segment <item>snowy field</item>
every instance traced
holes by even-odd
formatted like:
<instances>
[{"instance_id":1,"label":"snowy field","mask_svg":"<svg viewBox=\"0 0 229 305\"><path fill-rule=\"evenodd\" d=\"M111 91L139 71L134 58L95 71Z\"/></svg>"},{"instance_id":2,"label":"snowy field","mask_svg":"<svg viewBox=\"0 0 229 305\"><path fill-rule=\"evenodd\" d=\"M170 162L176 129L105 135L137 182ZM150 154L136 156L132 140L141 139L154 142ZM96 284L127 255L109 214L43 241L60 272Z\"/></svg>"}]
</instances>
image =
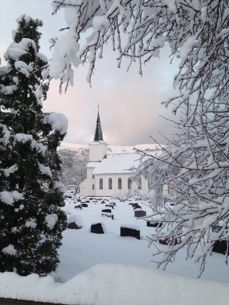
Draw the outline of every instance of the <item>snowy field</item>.
<instances>
[{"instance_id":1,"label":"snowy field","mask_svg":"<svg viewBox=\"0 0 229 305\"><path fill-rule=\"evenodd\" d=\"M60 265L57 271L53 276L57 281L64 282L70 279L79 273L97 264L104 263L131 265L150 269L155 269L155 265L152 261L153 245L149 248L149 242L147 238L154 228L146 226L146 220L134 218L134 210L129 203L137 200L132 199L120 202L118 199L110 199L102 203L103 199L93 199L87 202L88 206L81 209L76 208L80 203L76 197L69 198L66 198L66 204L64 209L70 218L74 218L78 224L83 227L77 230L71 229L67 229L64 233L63 244L60 250ZM208 260L206 270L202 276L203 279L225 282L229 282L229 268L224 263L224 255L214 253ZM183 250L177 258L175 263L169 265L166 271L179 275L197 278L199 271L198 266L185 260L185 250ZM132 237L120 237L120 226L127 225L133 227L139 228L141 233L141 239L139 240ZM101 215L101 212L110 201L117 203L113 210L114 219L109 218ZM98 222L102 222L106 230L105 234L98 234L90 233L90 225ZM148 201L137 201L139 205L146 211L149 216L151 212ZM82 200L88 201L89 197ZM70 197L71 193L66 195Z\"/></svg>"}]
</instances>

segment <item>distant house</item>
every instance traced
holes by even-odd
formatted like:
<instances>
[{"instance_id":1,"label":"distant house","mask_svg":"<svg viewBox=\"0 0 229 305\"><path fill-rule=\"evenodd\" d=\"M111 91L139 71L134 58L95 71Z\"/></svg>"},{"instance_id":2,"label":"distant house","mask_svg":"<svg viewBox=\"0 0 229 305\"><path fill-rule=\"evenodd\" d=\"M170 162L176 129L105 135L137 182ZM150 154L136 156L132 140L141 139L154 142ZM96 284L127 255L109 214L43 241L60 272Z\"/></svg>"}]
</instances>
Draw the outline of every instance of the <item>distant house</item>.
<instances>
[{"instance_id":1,"label":"distant house","mask_svg":"<svg viewBox=\"0 0 229 305\"><path fill-rule=\"evenodd\" d=\"M90 196L122 196L130 192L135 190L141 194L147 194L149 190L148 185L148 181L142 176L133 181L133 175L140 162L140 155L136 153L108 153L108 146L103 140L103 136L99 112L98 111L95 133L93 142L89 144L89 161L87 165L87 177L80 185L80 194Z\"/></svg>"}]
</instances>

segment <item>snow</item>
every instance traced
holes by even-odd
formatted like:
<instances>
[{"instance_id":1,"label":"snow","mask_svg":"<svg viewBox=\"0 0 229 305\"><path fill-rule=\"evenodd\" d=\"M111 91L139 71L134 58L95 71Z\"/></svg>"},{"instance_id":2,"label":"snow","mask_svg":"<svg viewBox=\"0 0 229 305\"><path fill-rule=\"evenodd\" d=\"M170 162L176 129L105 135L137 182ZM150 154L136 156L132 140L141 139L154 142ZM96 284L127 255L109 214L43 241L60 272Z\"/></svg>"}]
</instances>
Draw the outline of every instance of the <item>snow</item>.
<instances>
[{"instance_id":1,"label":"snow","mask_svg":"<svg viewBox=\"0 0 229 305\"><path fill-rule=\"evenodd\" d=\"M10 132L7 127L6 125L2 124L0 124L0 129L1 127L3 134L3 136L0 140L0 144L1 142L5 145L8 144L10 137Z\"/></svg>"},{"instance_id":2,"label":"snow","mask_svg":"<svg viewBox=\"0 0 229 305\"><path fill-rule=\"evenodd\" d=\"M229 275L228 268L224 263L224 256L217 254L209 256L205 277L214 281L209 281L196 279L199 270L185 260L185 252L181 253L173 264L168 268L169 272L155 271L155 265L151 262L153 246L149 248L147 238L154 228L146 226L146 219L134 218L134 211L129 203L137 202L147 213L148 217L151 213L148 201L131 198L125 201L112 198L96 198L78 197L69 192L65 202L64 209L68 216L68 223L73 221L83 227L77 230L67 229L63 235L63 244L60 250L60 265L57 271L50 276L40 277L35 274L22 277L12 272L0 273L0 297L13 298L46 302L53 302L66 304L99 305L157 305L214 305L224 305L228 303L229 293L229 284L221 281L229 282ZM138 227L141 231L141 240L130 237L120 237L120 226L124 223L129 227ZM113 212L115 220L101 215L101 211L106 205L101 203L103 199L108 204L112 202L116 203ZM106 228L105 234L90 234L90 224L101 222ZM56 215L51 214L46 217L51 229L56 221ZM75 204L79 204L80 199L82 203L89 200L88 206L80 210L74 208ZM35 227L35 219L30 219L27 224ZM13 249L7 245L7 251L13 255Z\"/></svg>"},{"instance_id":3,"label":"snow","mask_svg":"<svg viewBox=\"0 0 229 305\"><path fill-rule=\"evenodd\" d=\"M0 66L0 75L3 75L9 73L10 69L10 67L8 66Z\"/></svg>"},{"instance_id":4,"label":"snow","mask_svg":"<svg viewBox=\"0 0 229 305\"><path fill-rule=\"evenodd\" d=\"M33 70L33 69L29 64L28 66L25 62L21 61L16 61L14 65L15 65L16 71L17 69L20 73L24 74L27 78L29 78L31 73Z\"/></svg>"},{"instance_id":5,"label":"snow","mask_svg":"<svg viewBox=\"0 0 229 305\"><path fill-rule=\"evenodd\" d=\"M168 8L171 12L176 13L177 9L176 5L176 1L174 0L168 0L170 1L166 1L166 3L168 7Z\"/></svg>"},{"instance_id":6,"label":"snow","mask_svg":"<svg viewBox=\"0 0 229 305\"><path fill-rule=\"evenodd\" d=\"M17 191L10 192L8 191L3 191L1 192L0 193L0 200L4 203L8 205L12 205L15 201L18 201L24 199L23 195Z\"/></svg>"},{"instance_id":7,"label":"snow","mask_svg":"<svg viewBox=\"0 0 229 305\"><path fill-rule=\"evenodd\" d=\"M204 23L207 19L207 7L202 7L201 10L201 18Z\"/></svg>"},{"instance_id":8,"label":"snow","mask_svg":"<svg viewBox=\"0 0 229 305\"><path fill-rule=\"evenodd\" d=\"M50 69L49 71L51 78L58 79L58 78L62 78L64 77L63 72L64 71L67 66L68 68L72 62L75 67L78 67L80 63L80 59L77 56L77 52L79 49L79 47L74 33L68 32L62 35L57 41L54 48L53 55L50 65ZM73 82L72 77L70 80L71 84ZM67 72L71 72L71 69L70 71Z\"/></svg>"},{"instance_id":9,"label":"snow","mask_svg":"<svg viewBox=\"0 0 229 305\"><path fill-rule=\"evenodd\" d=\"M43 62L48 63L48 59L47 56L46 56L43 54L38 52L37 55L38 58L43 61Z\"/></svg>"},{"instance_id":10,"label":"snow","mask_svg":"<svg viewBox=\"0 0 229 305\"><path fill-rule=\"evenodd\" d=\"M109 25L109 21L107 17L105 16L95 16L93 19L93 28L97 31L105 30Z\"/></svg>"},{"instance_id":11,"label":"snow","mask_svg":"<svg viewBox=\"0 0 229 305\"><path fill-rule=\"evenodd\" d=\"M32 135L28 134L21 133L17 133L15 136L15 140L18 142L25 143L29 141L32 141L33 139Z\"/></svg>"},{"instance_id":12,"label":"snow","mask_svg":"<svg viewBox=\"0 0 229 305\"><path fill-rule=\"evenodd\" d=\"M46 124L50 124L54 130L58 131L61 135L63 135L67 132L68 126L68 121L66 117L61 113L56 113L52 112L54 113L50 113L45 117L44 122Z\"/></svg>"},{"instance_id":13,"label":"snow","mask_svg":"<svg viewBox=\"0 0 229 305\"><path fill-rule=\"evenodd\" d=\"M140 145L130 146L126 146L112 145L108 145L108 153L114 154L119 153L136 153L136 150L138 150L146 152L151 152L158 151L161 149L159 145L157 144L138 144ZM61 144L60 148L63 149L67 149L75 151L78 151L82 149L88 149L89 147L89 145L85 144L77 144L65 142L63 141Z\"/></svg>"},{"instance_id":14,"label":"snow","mask_svg":"<svg viewBox=\"0 0 229 305\"><path fill-rule=\"evenodd\" d=\"M34 47L33 48L36 52L36 46L35 42L31 39L27 38L24 38L18 43L15 42L11 43L6 52L4 55L5 60L11 59L17 61L19 60L21 56L26 54L29 50L30 47Z\"/></svg>"},{"instance_id":15,"label":"snow","mask_svg":"<svg viewBox=\"0 0 229 305\"><path fill-rule=\"evenodd\" d=\"M52 177L52 172L49 166L46 166L40 163L39 164L39 169L41 173L42 174L46 175L50 177Z\"/></svg>"},{"instance_id":16,"label":"snow","mask_svg":"<svg viewBox=\"0 0 229 305\"><path fill-rule=\"evenodd\" d=\"M112 198L92 198L88 204L88 207L81 209L83 210L73 208L80 204L77 198L72 195L72 198L66 198L64 209L69 217L74 216L80 219L82 228L78 230L73 230L67 229L63 235L63 244L59 250L60 258L60 264L54 276L57 279L61 281L67 281L77 274L86 270L97 264L106 263L115 263L127 265L132 265L151 269L155 269L156 265L152 261L152 253L156 250L154 245L149 246L149 242L148 237L154 232L155 228L147 227L146 222L152 213L149 202L145 200L137 200L134 198L124 201ZM203 279L225 282L229 282L229 267L225 265L225 256L214 253L208 259L206 270L202 276ZM195 278L199 275L198 265L186 260L186 249L182 249L173 263L168 266L167 271L172 273ZM120 237L120 227L124 224L128 226L140 228L141 239L138 240L132 237ZM146 212L147 218L134 218L134 210L129 203L137 202ZM90 233L91 224L100 222L104 224L106 228L106 234L94 234ZM111 202L117 203L113 210L114 220L105 216L100 215L103 208ZM87 198L82 198L81 201L90 200ZM105 200L105 204L101 203L101 200Z\"/></svg>"},{"instance_id":17,"label":"snow","mask_svg":"<svg viewBox=\"0 0 229 305\"><path fill-rule=\"evenodd\" d=\"M55 214L48 214L50 215L46 215L45 220L46 223L49 229L52 230L54 227L58 219L58 216Z\"/></svg>"},{"instance_id":18,"label":"snow","mask_svg":"<svg viewBox=\"0 0 229 305\"><path fill-rule=\"evenodd\" d=\"M31 148L33 148L35 149L43 155L45 154L47 147L48 146L41 144L43 143L39 143L32 138L34 137L30 134L18 133L15 136L15 141L20 142L24 144L27 142L31 142Z\"/></svg>"},{"instance_id":19,"label":"snow","mask_svg":"<svg viewBox=\"0 0 229 305\"><path fill-rule=\"evenodd\" d=\"M47 148L47 146L42 144L43 143L38 143L37 141L33 140L32 139L31 146L33 148L34 148L44 156L46 152Z\"/></svg>"},{"instance_id":20,"label":"snow","mask_svg":"<svg viewBox=\"0 0 229 305\"><path fill-rule=\"evenodd\" d=\"M55 181L54 184L54 188L59 189L59 190L64 192L64 184L60 181Z\"/></svg>"},{"instance_id":21,"label":"snow","mask_svg":"<svg viewBox=\"0 0 229 305\"><path fill-rule=\"evenodd\" d=\"M139 165L141 156L138 154L110 154L106 156L108 157L106 158L105 158L98 164L93 172L93 174L98 174L111 173L113 174L118 173L116 174L125 173L132 173L135 167L135 170Z\"/></svg>"},{"instance_id":22,"label":"snow","mask_svg":"<svg viewBox=\"0 0 229 305\"><path fill-rule=\"evenodd\" d=\"M4 56L5 60L9 59L7 58L12 58L14 60L18 60L22 55L26 54L27 51L23 48L22 48L20 44L14 42L12 43L11 43L9 47Z\"/></svg>"},{"instance_id":23,"label":"snow","mask_svg":"<svg viewBox=\"0 0 229 305\"><path fill-rule=\"evenodd\" d=\"M5 177L9 177L10 175L16 171L17 171L18 167L17 164L15 164L13 165L8 168L4 169L4 173Z\"/></svg>"},{"instance_id":24,"label":"snow","mask_svg":"<svg viewBox=\"0 0 229 305\"><path fill-rule=\"evenodd\" d=\"M25 227L32 228L36 228L37 224L35 219L34 218L30 218L30 219L26 221L25 226Z\"/></svg>"},{"instance_id":25,"label":"snow","mask_svg":"<svg viewBox=\"0 0 229 305\"><path fill-rule=\"evenodd\" d=\"M10 95L15 91L17 90L17 86L15 85L11 85L7 86L1 87L1 93L5 95Z\"/></svg>"},{"instance_id":26,"label":"snow","mask_svg":"<svg viewBox=\"0 0 229 305\"><path fill-rule=\"evenodd\" d=\"M17 252L13 245L9 244L11 245L9 245L6 247L2 249L2 252L5 254L7 254L11 256L15 256L17 253Z\"/></svg>"},{"instance_id":27,"label":"snow","mask_svg":"<svg viewBox=\"0 0 229 305\"><path fill-rule=\"evenodd\" d=\"M63 284L55 282L51 276L43 277L39 277L34 274L25 277L21 277L14 273L4 273L0 274L0 297L13 298L38 301L43 302L56 302L65 304L100 305L125 305L129 304L134 305L194 305L216 305L223 305L227 304L229 296L228 284L220 284L216 282L210 282L199 280L189 279L184 277L172 275L165 272L159 272L143 268L131 266L126 266L118 264L101 264L93 267L83 273L79 274L69 281Z\"/></svg>"},{"instance_id":28,"label":"snow","mask_svg":"<svg viewBox=\"0 0 229 305\"><path fill-rule=\"evenodd\" d=\"M42 86L38 86L35 91L32 92L35 94L37 102L38 105L42 105L43 93Z\"/></svg>"},{"instance_id":29,"label":"snow","mask_svg":"<svg viewBox=\"0 0 229 305\"><path fill-rule=\"evenodd\" d=\"M82 226L82 221L81 217L74 215L68 215L67 219L67 223L70 224L70 223L74 223L79 226Z\"/></svg>"},{"instance_id":30,"label":"snow","mask_svg":"<svg viewBox=\"0 0 229 305\"><path fill-rule=\"evenodd\" d=\"M164 37L157 37L159 38L155 38L152 42L151 44L151 48L160 48L164 47L165 43L165 41Z\"/></svg>"},{"instance_id":31,"label":"snow","mask_svg":"<svg viewBox=\"0 0 229 305\"><path fill-rule=\"evenodd\" d=\"M182 66L190 53L192 52L194 47L197 45L198 45L198 41L195 36L191 36L186 39L186 40L183 44L180 50L180 62L179 67L183 67Z\"/></svg>"},{"instance_id":32,"label":"snow","mask_svg":"<svg viewBox=\"0 0 229 305\"><path fill-rule=\"evenodd\" d=\"M76 25L77 21L75 20L78 19L74 17L76 17L76 11L72 8L74 7L65 7L64 12L66 23L69 27L71 27L75 25ZM53 4L55 3L52 3L53 7L54 6Z\"/></svg>"},{"instance_id":33,"label":"snow","mask_svg":"<svg viewBox=\"0 0 229 305\"><path fill-rule=\"evenodd\" d=\"M62 141L60 144L60 148L58 149L65 149L73 151L78 151L83 149L87 149L89 148L87 144L80 144L70 143Z\"/></svg>"}]
</instances>

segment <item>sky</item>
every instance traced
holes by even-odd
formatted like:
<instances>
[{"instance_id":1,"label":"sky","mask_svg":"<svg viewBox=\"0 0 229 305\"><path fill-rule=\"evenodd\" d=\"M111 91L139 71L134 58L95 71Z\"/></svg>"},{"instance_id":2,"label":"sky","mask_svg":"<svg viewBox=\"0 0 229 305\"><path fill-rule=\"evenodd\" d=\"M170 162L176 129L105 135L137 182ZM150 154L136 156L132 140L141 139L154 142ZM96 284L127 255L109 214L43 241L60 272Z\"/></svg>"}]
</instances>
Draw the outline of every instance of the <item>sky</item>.
<instances>
[{"instance_id":1,"label":"sky","mask_svg":"<svg viewBox=\"0 0 229 305\"><path fill-rule=\"evenodd\" d=\"M173 125L160 116L172 118L170 111L165 109L160 103L174 95L173 78L177 70L176 64L170 64L169 48L163 49L159 58L153 58L150 64L145 65L142 78L138 73L138 67L133 65L128 73L126 64L120 70L117 66L116 55L108 46L105 50L103 59L98 61L92 81L91 88L86 80L87 66L78 68L75 72L74 85L68 88L67 93L59 94L59 82L52 80L47 99L44 103L44 111L64 113L68 120L68 132L64 141L72 143L85 144L93 140L98 106L99 104L101 121L105 141L111 145L131 145L153 143L155 138L158 142L164 143L161 133L168 137L174 132ZM17 26L16 19L24 13L34 18L40 18L43 22L40 52L51 58L52 54L49 41L53 37L60 37L59 29L66 26L63 11L56 15L52 15L51 0L1 0L0 21L0 59L12 41L12 32Z\"/></svg>"}]
</instances>

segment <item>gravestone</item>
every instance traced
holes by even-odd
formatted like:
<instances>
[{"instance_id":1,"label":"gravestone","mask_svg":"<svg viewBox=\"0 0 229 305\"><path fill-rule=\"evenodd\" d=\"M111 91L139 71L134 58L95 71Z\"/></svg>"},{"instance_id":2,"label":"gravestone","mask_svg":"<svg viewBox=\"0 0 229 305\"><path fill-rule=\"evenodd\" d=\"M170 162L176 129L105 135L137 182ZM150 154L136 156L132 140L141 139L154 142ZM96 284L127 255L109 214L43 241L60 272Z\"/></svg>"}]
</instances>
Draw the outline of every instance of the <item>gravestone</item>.
<instances>
[{"instance_id":1,"label":"gravestone","mask_svg":"<svg viewBox=\"0 0 229 305\"><path fill-rule=\"evenodd\" d=\"M82 205L75 205L75 207L73 208L78 209L82 209Z\"/></svg>"},{"instance_id":2,"label":"gravestone","mask_svg":"<svg viewBox=\"0 0 229 305\"><path fill-rule=\"evenodd\" d=\"M160 238L159 243L165 245L172 244L176 245L181 243L181 239L179 238L173 238L172 240L170 239L164 238L166 239L161 239Z\"/></svg>"},{"instance_id":3,"label":"gravestone","mask_svg":"<svg viewBox=\"0 0 229 305\"><path fill-rule=\"evenodd\" d=\"M70 222L69 224L68 222L67 228L70 229L79 229L83 228L74 222Z\"/></svg>"},{"instance_id":4,"label":"gravestone","mask_svg":"<svg viewBox=\"0 0 229 305\"><path fill-rule=\"evenodd\" d=\"M91 233L102 234L104 234L104 229L102 224L100 223L95 223L97 224L92 224L91 227Z\"/></svg>"},{"instance_id":5,"label":"gravestone","mask_svg":"<svg viewBox=\"0 0 229 305\"><path fill-rule=\"evenodd\" d=\"M104 216L108 217L112 219L114 219L114 215L113 214L105 213L101 213L102 216Z\"/></svg>"},{"instance_id":6,"label":"gravestone","mask_svg":"<svg viewBox=\"0 0 229 305\"><path fill-rule=\"evenodd\" d=\"M143 210L136 210L134 214L135 217L142 217L146 216L146 212Z\"/></svg>"},{"instance_id":7,"label":"gravestone","mask_svg":"<svg viewBox=\"0 0 229 305\"><path fill-rule=\"evenodd\" d=\"M120 236L124 237L126 236L133 237L137 239L140 239L140 230L138 229L136 229L128 227L123 227L123 225L120 229Z\"/></svg>"},{"instance_id":8,"label":"gravestone","mask_svg":"<svg viewBox=\"0 0 229 305\"><path fill-rule=\"evenodd\" d=\"M136 203L133 203L132 206L134 210L137 209L141 209L141 206Z\"/></svg>"},{"instance_id":9,"label":"gravestone","mask_svg":"<svg viewBox=\"0 0 229 305\"><path fill-rule=\"evenodd\" d=\"M114 209L114 206L110 204L105 204L105 208L106 207Z\"/></svg>"},{"instance_id":10,"label":"gravestone","mask_svg":"<svg viewBox=\"0 0 229 305\"><path fill-rule=\"evenodd\" d=\"M162 226L162 222L156 221L147 221L147 226L149 227L153 227L160 228Z\"/></svg>"},{"instance_id":11,"label":"gravestone","mask_svg":"<svg viewBox=\"0 0 229 305\"><path fill-rule=\"evenodd\" d=\"M228 241L224 240L217 240L214 244L212 250L214 252L219 253L225 255L225 254L227 251L227 247Z\"/></svg>"},{"instance_id":12,"label":"gravestone","mask_svg":"<svg viewBox=\"0 0 229 305\"><path fill-rule=\"evenodd\" d=\"M105 213L112 213L112 210L110 209L102 209L102 211L100 212Z\"/></svg>"}]
</instances>

